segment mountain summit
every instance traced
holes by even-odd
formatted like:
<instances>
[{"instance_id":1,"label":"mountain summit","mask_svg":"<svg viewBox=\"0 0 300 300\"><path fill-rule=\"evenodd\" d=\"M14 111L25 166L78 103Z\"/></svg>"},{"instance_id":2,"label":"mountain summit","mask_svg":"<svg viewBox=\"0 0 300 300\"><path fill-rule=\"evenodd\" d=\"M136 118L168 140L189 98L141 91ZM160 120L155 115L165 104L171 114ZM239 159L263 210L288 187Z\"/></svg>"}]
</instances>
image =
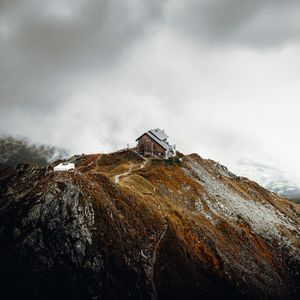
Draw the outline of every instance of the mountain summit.
<instances>
[{"instance_id":1,"label":"mountain summit","mask_svg":"<svg viewBox=\"0 0 300 300\"><path fill-rule=\"evenodd\" d=\"M130 149L110 154L72 156L67 162L75 164L75 169L65 172L53 172L54 164L46 167L28 164L19 165L0 171L0 274L2 299L173 299L300 299L300 206L266 190L254 182L234 175L223 166L211 160L203 159L196 154L178 156L167 159L145 158Z\"/></svg>"}]
</instances>

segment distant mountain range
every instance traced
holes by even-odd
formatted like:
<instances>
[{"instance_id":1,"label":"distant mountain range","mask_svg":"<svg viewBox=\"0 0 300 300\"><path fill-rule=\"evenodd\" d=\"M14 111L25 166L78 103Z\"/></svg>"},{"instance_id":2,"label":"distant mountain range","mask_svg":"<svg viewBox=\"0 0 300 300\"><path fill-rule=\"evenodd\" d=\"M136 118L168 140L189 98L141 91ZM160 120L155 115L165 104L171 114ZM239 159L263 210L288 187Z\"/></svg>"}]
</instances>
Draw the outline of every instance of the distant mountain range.
<instances>
[{"instance_id":1,"label":"distant mountain range","mask_svg":"<svg viewBox=\"0 0 300 300\"><path fill-rule=\"evenodd\" d=\"M278 194L279 195L290 199L300 203L300 183L291 175L281 170L263 163L256 162L248 159L242 159L238 164L239 175L246 177L257 182L267 189Z\"/></svg>"},{"instance_id":2,"label":"distant mountain range","mask_svg":"<svg viewBox=\"0 0 300 300\"><path fill-rule=\"evenodd\" d=\"M10 136L0 136L0 170L4 169L11 166L23 163L35 163L41 166L45 166L54 161L60 159L64 158L69 154L63 149L48 145L39 145L32 143L28 140L23 138L19 138Z\"/></svg>"}]
</instances>

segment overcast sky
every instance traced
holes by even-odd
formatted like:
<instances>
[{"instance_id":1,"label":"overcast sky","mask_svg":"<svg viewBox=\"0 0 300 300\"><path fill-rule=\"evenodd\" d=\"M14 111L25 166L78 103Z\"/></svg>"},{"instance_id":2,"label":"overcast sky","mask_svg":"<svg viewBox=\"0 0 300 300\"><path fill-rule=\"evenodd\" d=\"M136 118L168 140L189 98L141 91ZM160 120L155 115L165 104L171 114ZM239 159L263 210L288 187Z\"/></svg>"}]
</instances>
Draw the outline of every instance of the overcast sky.
<instances>
[{"instance_id":1,"label":"overcast sky","mask_svg":"<svg viewBox=\"0 0 300 300\"><path fill-rule=\"evenodd\" d=\"M218 160L238 173L238 161L245 158L268 163L300 177L300 134L300 0L106 0L0 0L0 134L9 134L27 137L35 142L52 144L69 149L73 153L107 152L125 147L127 143L134 146L134 141L143 131L157 127L164 128L179 150L185 153L196 152L204 157Z\"/></svg>"}]
</instances>

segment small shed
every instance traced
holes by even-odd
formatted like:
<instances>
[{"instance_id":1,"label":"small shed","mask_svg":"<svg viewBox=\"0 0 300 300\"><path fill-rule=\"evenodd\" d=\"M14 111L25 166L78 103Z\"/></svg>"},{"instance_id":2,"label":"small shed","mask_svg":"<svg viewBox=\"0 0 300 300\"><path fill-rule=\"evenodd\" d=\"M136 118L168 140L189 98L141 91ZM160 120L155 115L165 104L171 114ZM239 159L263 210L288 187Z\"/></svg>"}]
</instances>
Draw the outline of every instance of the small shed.
<instances>
[{"instance_id":1,"label":"small shed","mask_svg":"<svg viewBox=\"0 0 300 300\"><path fill-rule=\"evenodd\" d=\"M152 129L144 133L138 138L135 140L138 142L137 147L137 151L141 154L145 156L155 156L167 158L171 157L176 155L176 152L175 145L170 145L168 141L168 135L162 130L158 128L154 129Z\"/></svg>"}]
</instances>

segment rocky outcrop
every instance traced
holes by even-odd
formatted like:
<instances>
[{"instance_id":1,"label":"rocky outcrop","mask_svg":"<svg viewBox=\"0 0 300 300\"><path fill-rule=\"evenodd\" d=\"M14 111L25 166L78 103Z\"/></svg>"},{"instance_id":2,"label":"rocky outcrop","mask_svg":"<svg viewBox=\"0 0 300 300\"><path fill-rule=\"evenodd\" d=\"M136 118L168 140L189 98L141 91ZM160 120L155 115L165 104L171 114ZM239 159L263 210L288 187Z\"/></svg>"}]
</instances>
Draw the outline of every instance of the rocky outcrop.
<instances>
[{"instance_id":1,"label":"rocky outcrop","mask_svg":"<svg viewBox=\"0 0 300 300\"><path fill-rule=\"evenodd\" d=\"M267 191L252 181L235 176L224 167L210 160L204 160L196 154L164 160L149 159L147 163L131 150L107 155L74 156L70 161L75 162L76 169L68 172L54 173L53 166L42 168L36 165L20 165L0 172L0 265L1 295L3 299L17 299L21 298L40 299L166 299L172 298L187 299L241 299L297 299L300 294L298 282L300 278L300 210L298 205ZM117 183L114 178L123 173Z\"/></svg>"}]
</instances>

